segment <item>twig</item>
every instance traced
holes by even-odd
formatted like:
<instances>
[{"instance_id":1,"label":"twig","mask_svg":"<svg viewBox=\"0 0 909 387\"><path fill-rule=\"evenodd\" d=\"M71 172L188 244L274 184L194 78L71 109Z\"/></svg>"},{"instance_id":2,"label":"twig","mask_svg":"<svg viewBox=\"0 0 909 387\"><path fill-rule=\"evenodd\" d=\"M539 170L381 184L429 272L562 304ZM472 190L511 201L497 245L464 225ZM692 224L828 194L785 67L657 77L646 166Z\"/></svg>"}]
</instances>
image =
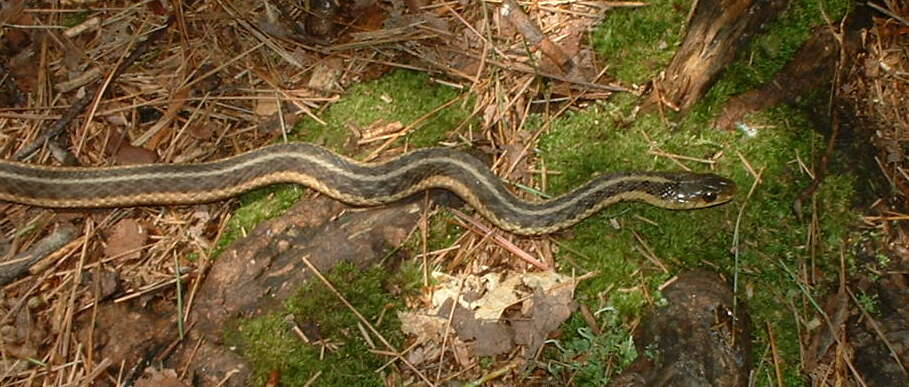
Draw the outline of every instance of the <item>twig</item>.
<instances>
[{"instance_id":1,"label":"twig","mask_svg":"<svg viewBox=\"0 0 909 387\"><path fill-rule=\"evenodd\" d=\"M532 22L529 17L515 0L504 0L499 13L512 23L515 27L530 44L537 48L559 68L563 72L568 73L574 66L573 60L562 51L560 47L547 38L536 24Z\"/></svg>"},{"instance_id":2,"label":"twig","mask_svg":"<svg viewBox=\"0 0 909 387\"><path fill-rule=\"evenodd\" d=\"M6 285L24 275L33 264L41 260L55 252L75 239L76 235L76 229L70 225L65 224L56 229L56 230L33 245L29 250L18 255L10 261L0 264L0 286Z\"/></svg>"},{"instance_id":3,"label":"twig","mask_svg":"<svg viewBox=\"0 0 909 387\"><path fill-rule=\"evenodd\" d=\"M830 159L834 151L835 145L839 132L839 120L835 112L832 116L831 131L825 151L821 156L814 172L814 178L808 186L803 190L795 201L794 206L797 216L801 218L802 212L802 204L814 194L821 183L826 177Z\"/></svg>"},{"instance_id":4,"label":"twig","mask_svg":"<svg viewBox=\"0 0 909 387\"><path fill-rule=\"evenodd\" d=\"M888 9L882 7L870 1L866 3L870 7L906 25L909 26L909 20L906 19L896 14Z\"/></svg>"},{"instance_id":5,"label":"twig","mask_svg":"<svg viewBox=\"0 0 909 387\"><path fill-rule=\"evenodd\" d=\"M782 379L782 372L780 366L781 360L777 349L776 340L772 327L771 323L766 321L767 334L770 346L772 359L773 359L773 364L778 386L785 386Z\"/></svg>"},{"instance_id":6,"label":"twig","mask_svg":"<svg viewBox=\"0 0 909 387\"><path fill-rule=\"evenodd\" d=\"M452 208L448 210L458 217L458 218L467 222L473 227L468 229L470 229L478 234L485 235L491 235L493 240L498 244L516 255L527 262L543 270L551 270L551 267L547 264L533 257L522 249L521 249L491 229L478 222L457 209Z\"/></svg>"},{"instance_id":7,"label":"twig","mask_svg":"<svg viewBox=\"0 0 909 387\"><path fill-rule=\"evenodd\" d=\"M70 106L60 119L56 121L34 140L14 154L13 158L20 161L29 157L46 143L50 140L62 134L66 126L88 106L93 99L101 99L101 95L94 96L98 93L99 88L96 86L93 91L86 94ZM122 61L109 78L109 82L113 82L130 66L144 54L151 45L164 36L164 33L172 23L173 18L169 18L165 26L150 33L149 38L138 44L133 52Z\"/></svg>"}]
</instances>

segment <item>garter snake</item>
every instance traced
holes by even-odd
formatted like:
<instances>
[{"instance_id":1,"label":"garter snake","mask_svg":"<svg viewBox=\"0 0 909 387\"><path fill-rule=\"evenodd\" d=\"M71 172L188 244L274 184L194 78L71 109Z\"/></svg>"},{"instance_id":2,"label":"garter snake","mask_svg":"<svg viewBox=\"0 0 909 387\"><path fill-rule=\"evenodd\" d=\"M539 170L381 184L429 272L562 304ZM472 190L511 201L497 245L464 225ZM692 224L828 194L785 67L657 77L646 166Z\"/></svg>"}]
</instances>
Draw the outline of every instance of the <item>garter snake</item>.
<instances>
[{"instance_id":1,"label":"garter snake","mask_svg":"<svg viewBox=\"0 0 909 387\"><path fill-rule=\"evenodd\" d=\"M0 160L0 200L42 207L65 208L182 204L216 201L262 186L283 182L297 183L349 204L364 206L382 205L402 199L424 190L438 188L453 192L500 228L517 234L536 235L554 232L572 225L600 210L618 201L639 201L671 209L688 209L708 207L730 201L737 188L732 181L716 175L681 172L623 172L601 175L567 193L549 200L536 202L522 200L510 193L503 182L480 161L463 152L444 148L433 148L417 150L380 163L362 163L310 144L291 143L265 147L221 160L194 164L156 164L110 167L50 167Z\"/></svg>"}]
</instances>

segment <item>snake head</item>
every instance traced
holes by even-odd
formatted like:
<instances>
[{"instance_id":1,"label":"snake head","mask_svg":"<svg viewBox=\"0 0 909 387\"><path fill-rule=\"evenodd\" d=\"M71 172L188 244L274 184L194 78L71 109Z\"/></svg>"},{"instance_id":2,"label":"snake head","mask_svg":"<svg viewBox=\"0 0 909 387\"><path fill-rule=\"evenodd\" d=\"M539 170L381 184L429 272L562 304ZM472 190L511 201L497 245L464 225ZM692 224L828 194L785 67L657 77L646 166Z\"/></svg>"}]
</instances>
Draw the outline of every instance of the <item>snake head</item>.
<instances>
[{"instance_id":1,"label":"snake head","mask_svg":"<svg viewBox=\"0 0 909 387\"><path fill-rule=\"evenodd\" d=\"M689 173L679 178L678 183L673 192L670 193L671 199L676 205L678 209L692 209L709 207L721 204L730 201L735 195L737 191L737 186L732 180L713 174L703 174Z\"/></svg>"}]
</instances>

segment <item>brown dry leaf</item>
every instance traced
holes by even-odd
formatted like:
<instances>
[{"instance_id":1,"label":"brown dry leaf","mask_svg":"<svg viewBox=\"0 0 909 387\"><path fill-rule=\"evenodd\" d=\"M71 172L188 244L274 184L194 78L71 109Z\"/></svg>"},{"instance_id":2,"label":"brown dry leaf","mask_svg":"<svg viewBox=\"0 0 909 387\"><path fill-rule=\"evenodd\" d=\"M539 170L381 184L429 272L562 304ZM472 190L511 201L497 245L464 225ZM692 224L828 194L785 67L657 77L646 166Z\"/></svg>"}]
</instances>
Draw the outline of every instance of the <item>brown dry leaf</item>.
<instances>
[{"instance_id":1,"label":"brown dry leaf","mask_svg":"<svg viewBox=\"0 0 909 387\"><path fill-rule=\"evenodd\" d=\"M458 304L452 316L452 325L457 333L458 338L463 341L473 341L473 356L492 356L509 352L512 348L514 343L513 337L514 333L510 327L497 319L480 319L471 311ZM450 308L440 310L440 314L447 316L450 312Z\"/></svg>"},{"instance_id":2,"label":"brown dry leaf","mask_svg":"<svg viewBox=\"0 0 909 387\"><path fill-rule=\"evenodd\" d=\"M187 234L197 240L204 239L206 230L213 217L211 213L203 207L199 207L202 209L195 210L191 215L192 221L191 225L187 231Z\"/></svg>"},{"instance_id":3,"label":"brown dry leaf","mask_svg":"<svg viewBox=\"0 0 909 387\"><path fill-rule=\"evenodd\" d=\"M432 340L439 341L443 336L446 324L446 317L429 315L416 312L406 311L398 314L399 319L401 323L401 328L404 333L411 336L415 336L417 342L423 342Z\"/></svg>"},{"instance_id":4,"label":"brown dry leaf","mask_svg":"<svg viewBox=\"0 0 909 387\"><path fill-rule=\"evenodd\" d=\"M450 339L454 347L458 343L471 343L472 356L491 356L511 351L515 344L525 345L527 354L534 354L547 336L569 317L574 308L573 293L576 284L573 278L553 272L531 273L512 273L503 274L491 273L481 276L470 275L455 277L440 273L433 273L439 284L433 294L431 307L418 311L399 312L399 317L402 323L402 331L417 338L418 342L425 342L423 351L432 352L432 344L441 345L449 322L455 334Z\"/></svg>"},{"instance_id":5,"label":"brown dry leaf","mask_svg":"<svg viewBox=\"0 0 909 387\"><path fill-rule=\"evenodd\" d=\"M191 136L196 139L201 140L207 140L211 138L217 130L219 128L217 124L211 121L201 124L191 125L188 131Z\"/></svg>"},{"instance_id":6,"label":"brown dry leaf","mask_svg":"<svg viewBox=\"0 0 909 387\"><path fill-rule=\"evenodd\" d=\"M417 347L412 350L408 352L406 358L409 363L416 365L422 364L428 360L434 359L438 358L439 353L438 351L438 347L432 348Z\"/></svg>"},{"instance_id":7,"label":"brown dry leaf","mask_svg":"<svg viewBox=\"0 0 909 387\"><path fill-rule=\"evenodd\" d=\"M259 116L268 116L272 115L276 113L278 109L278 104L276 99L270 98L256 99L255 102L254 113Z\"/></svg>"},{"instance_id":8,"label":"brown dry leaf","mask_svg":"<svg viewBox=\"0 0 909 387\"><path fill-rule=\"evenodd\" d=\"M147 164L154 163L157 159L157 155L155 152L139 147L138 147L126 143L122 144L114 157L116 165L126 165Z\"/></svg>"},{"instance_id":9,"label":"brown dry leaf","mask_svg":"<svg viewBox=\"0 0 909 387\"><path fill-rule=\"evenodd\" d=\"M5 3L3 7L0 7L0 23L7 24L24 26L25 25L34 25L34 19L29 12L24 11L27 2L20 0L12 0ZM31 38L27 29L13 28L5 28L3 32L2 38L6 47L14 49L21 48L30 45Z\"/></svg>"},{"instance_id":10,"label":"brown dry leaf","mask_svg":"<svg viewBox=\"0 0 909 387\"><path fill-rule=\"evenodd\" d=\"M557 329L561 324L569 318L574 309L574 304L572 300L573 286L569 288L565 287L551 289L547 292L537 287L532 298L525 303L526 310L520 317L512 321L515 343L525 346L525 355L533 356L546 339L550 333Z\"/></svg>"},{"instance_id":11,"label":"brown dry leaf","mask_svg":"<svg viewBox=\"0 0 909 387\"><path fill-rule=\"evenodd\" d=\"M172 369L157 370L150 368L146 368L144 376L135 382L135 387L187 387L189 386L177 378L176 372Z\"/></svg>"},{"instance_id":12,"label":"brown dry leaf","mask_svg":"<svg viewBox=\"0 0 909 387\"><path fill-rule=\"evenodd\" d=\"M491 126L496 117L498 113L498 105L494 104L490 104L484 108L483 117L483 127L487 127Z\"/></svg>"},{"instance_id":13,"label":"brown dry leaf","mask_svg":"<svg viewBox=\"0 0 909 387\"><path fill-rule=\"evenodd\" d=\"M276 112L267 118L262 120L258 125L258 130L264 133L279 134L286 128L293 128L303 116L296 113L301 110L296 105L288 104L282 105L283 117L279 116Z\"/></svg>"},{"instance_id":14,"label":"brown dry leaf","mask_svg":"<svg viewBox=\"0 0 909 387\"><path fill-rule=\"evenodd\" d=\"M344 64L342 58L336 57L332 57L324 60L318 63L313 70L308 85L311 88L322 91L335 90L340 90L339 83L340 77L343 72Z\"/></svg>"},{"instance_id":15,"label":"brown dry leaf","mask_svg":"<svg viewBox=\"0 0 909 387\"><path fill-rule=\"evenodd\" d=\"M147 228L143 226L134 218L126 218L121 220L105 233L107 243L103 250L106 257L122 257L127 260L138 259L141 255L141 247L147 243L148 237L148 232Z\"/></svg>"},{"instance_id":16,"label":"brown dry leaf","mask_svg":"<svg viewBox=\"0 0 909 387\"><path fill-rule=\"evenodd\" d=\"M487 275L483 277L488 281L486 284L488 291L485 295L473 304L476 305L475 314L476 318L484 320L498 320L507 308L519 302L521 296L514 290L522 283L521 275L515 275L510 277L503 281L499 282L495 275Z\"/></svg>"},{"instance_id":17,"label":"brown dry leaf","mask_svg":"<svg viewBox=\"0 0 909 387\"><path fill-rule=\"evenodd\" d=\"M21 308L14 316L15 320L9 325L0 326L0 336L4 342L4 347L5 353L15 358L25 359L38 357L39 350L44 341L47 337L47 327L44 321L38 319L26 308Z\"/></svg>"}]
</instances>

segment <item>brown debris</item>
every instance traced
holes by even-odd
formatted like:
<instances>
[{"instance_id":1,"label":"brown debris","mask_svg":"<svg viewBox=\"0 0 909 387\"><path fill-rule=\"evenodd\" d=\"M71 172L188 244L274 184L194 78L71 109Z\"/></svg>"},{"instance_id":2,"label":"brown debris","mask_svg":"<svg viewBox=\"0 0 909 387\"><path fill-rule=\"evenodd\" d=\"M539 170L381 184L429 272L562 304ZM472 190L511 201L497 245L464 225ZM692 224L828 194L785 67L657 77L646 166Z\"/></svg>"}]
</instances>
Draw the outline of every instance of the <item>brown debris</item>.
<instances>
[{"instance_id":1,"label":"brown debris","mask_svg":"<svg viewBox=\"0 0 909 387\"><path fill-rule=\"evenodd\" d=\"M639 353L647 353L651 355L641 356L609 385L616 386L749 386L751 364L751 322L744 304L735 302L732 291L723 279L713 273L702 271L680 273L677 279L663 291L668 304L656 310L646 317L641 329L635 335L635 343Z\"/></svg>"},{"instance_id":2,"label":"brown debris","mask_svg":"<svg viewBox=\"0 0 909 387\"><path fill-rule=\"evenodd\" d=\"M124 218L105 231L106 244L104 248L103 252L106 257L118 257L129 260L140 258L142 252L141 250L147 242L148 238L148 229L134 218Z\"/></svg>"},{"instance_id":3,"label":"brown debris","mask_svg":"<svg viewBox=\"0 0 909 387\"><path fill-rule=\"evenodd\" d=\"M502 275L491 273L484 276L469 275L459 278L452 277L439 273L434 273L440 283L433 291L431 304L422 310L399 312L403 332L413 335L419 347L411 356L411 361L418 365L445 356L447 351L451 351L457 362L463 366L476 363L478 357L499 355L512 352L516 345L521 347L521 357L525 360L533 358L547 337L566 321L574 309L573 295L577 280L549 271L538 273L507 273Z\"/></svg>"}]
</instances>

